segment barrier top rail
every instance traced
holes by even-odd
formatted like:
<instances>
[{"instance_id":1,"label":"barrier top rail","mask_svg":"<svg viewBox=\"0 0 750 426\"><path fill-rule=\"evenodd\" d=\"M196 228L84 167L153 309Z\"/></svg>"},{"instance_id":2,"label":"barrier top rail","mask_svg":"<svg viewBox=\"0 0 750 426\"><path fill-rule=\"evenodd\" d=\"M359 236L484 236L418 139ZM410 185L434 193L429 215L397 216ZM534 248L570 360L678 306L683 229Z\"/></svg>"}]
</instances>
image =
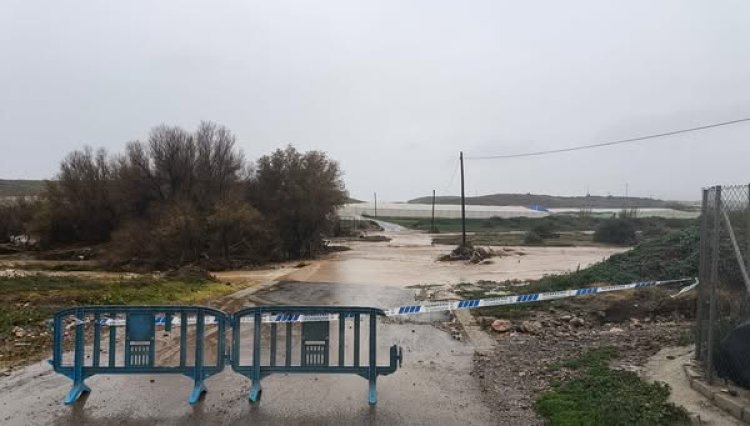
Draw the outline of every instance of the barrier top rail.
<instances>
[{"instance_id":1,"label":"barrier top rail","mask_svg":"<svg viewBox=\"0 0 750 426\"><path fill-rule=\"evenodd\" d=\"M234 314L235 317L240 316L245 316L252 313L275 313L280 312L300 314L304 315L317 314L321 314L340 313L350 315L361 314L368 315L372 314L382 316L386 316L386 311L380 308L356 306L309 306L287 305L264 305L244 308Z\"/></svg>"}]
</instances>

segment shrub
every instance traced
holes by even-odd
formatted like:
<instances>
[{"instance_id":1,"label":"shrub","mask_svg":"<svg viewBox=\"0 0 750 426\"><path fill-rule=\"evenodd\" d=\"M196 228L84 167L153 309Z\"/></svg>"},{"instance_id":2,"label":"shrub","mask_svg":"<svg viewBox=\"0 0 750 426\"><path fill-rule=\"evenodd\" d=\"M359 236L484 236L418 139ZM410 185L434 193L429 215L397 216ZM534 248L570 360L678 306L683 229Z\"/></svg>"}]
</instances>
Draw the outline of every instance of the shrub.
<instances>
[{"instance_id":1,"label":"shrub","mask_svg":"<svg viewBox=\"0 0 750 426\"><path fill-rule=\"evenodd\" d=\"M524 239L524 243L527 244L531 245L540 244L544 242L544 240L540 235L535 232L531 231L527 232Z\"/></svg>"},{"instance_id":2,"label":"shrub","mask_svg":"<svg viewBox=\"0 0 750 426\"><path fill-rule=\"evenodd\" d=\"M611 218L601 223L595 231L593 239L597 242L622 245L632 244L636 242L636 231L635 224L631 220L623 218Z\"/></svg>"}]
</instances>

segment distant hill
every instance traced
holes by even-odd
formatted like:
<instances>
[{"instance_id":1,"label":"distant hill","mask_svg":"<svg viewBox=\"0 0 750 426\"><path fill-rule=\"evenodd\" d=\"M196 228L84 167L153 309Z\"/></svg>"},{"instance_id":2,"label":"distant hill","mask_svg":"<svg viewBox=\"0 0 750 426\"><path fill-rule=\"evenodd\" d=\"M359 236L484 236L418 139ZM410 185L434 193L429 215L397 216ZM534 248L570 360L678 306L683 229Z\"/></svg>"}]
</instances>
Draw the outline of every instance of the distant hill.
<instances>
[{"instance_id":1,"label":"distant hill","mask_svg":"<svg viewBox=\"0 0 750 426\"><path fill-rule=\"evenodd\" d=\"M519 206L540 205L547 208L614 208L633 207L644 208L686 208L681 203L648 198L612 196L581 196L577 197L528 194L493 194L474 197L466 197L466 205L482 205L503 206L512 205ZM436 204L459 205L460 201L460 196L441 196L436 198ZM431 196L415 198L407 202L414 204L431 204L432 200Z\"/></svg>"},{"instance_id":2,"label":"distant hill","mask_svg":"<svg viewBox=\"0 0 750 426\"><path fill-rule=\"evenodd\" d=\"M0 197L21 196L38 195L44 188L44 180L8 180L0 179Z\"/></svg>"}]
</instances>

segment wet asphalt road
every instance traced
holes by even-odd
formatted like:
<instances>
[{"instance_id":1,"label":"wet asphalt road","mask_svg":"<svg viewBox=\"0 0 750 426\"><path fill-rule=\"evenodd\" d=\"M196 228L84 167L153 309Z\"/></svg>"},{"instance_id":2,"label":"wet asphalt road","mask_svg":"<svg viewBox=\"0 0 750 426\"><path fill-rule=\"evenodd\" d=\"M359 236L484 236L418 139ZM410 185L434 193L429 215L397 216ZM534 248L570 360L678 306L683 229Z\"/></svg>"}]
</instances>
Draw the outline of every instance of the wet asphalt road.
<instances>
[{"instance_id":1,"label":"wet asphalt road","mask_svg":"<svg viewBox=\"0 0 750 426\"><path fill-rule=\"evenodd\" d=\"M367 403L367 382L359 377L340 375L273 375L263 380L263 397L259 404L251 405L246 401L250 381L229 369L205 381L209 391L201 405L195 408L186 403L193 382L186 377L163 375L123 376L94 376L86 381L93 390L84 403L72 407L63 406L62 400L71 385L68 379L52 372L45 362L18 371L0 382L0 423L12 425L47 424L71 425L76 424L136 425L168 424L173 425L218 424L295 425L358 424L386 425L401 424L447 425L460 424L493 424L489 409L482 404L478 384L470 375L474 349L470 344L455 341L446 333L425 322L396 322L384 319L377 328L380 364L387 363L387 347L399 343L406 353L403 367L395 373L378 379L378 406L372 409ZM413 290L375 285L287 282L248 297L247 303L390 306L413 302Z\"/></svg>"}]
</instances>

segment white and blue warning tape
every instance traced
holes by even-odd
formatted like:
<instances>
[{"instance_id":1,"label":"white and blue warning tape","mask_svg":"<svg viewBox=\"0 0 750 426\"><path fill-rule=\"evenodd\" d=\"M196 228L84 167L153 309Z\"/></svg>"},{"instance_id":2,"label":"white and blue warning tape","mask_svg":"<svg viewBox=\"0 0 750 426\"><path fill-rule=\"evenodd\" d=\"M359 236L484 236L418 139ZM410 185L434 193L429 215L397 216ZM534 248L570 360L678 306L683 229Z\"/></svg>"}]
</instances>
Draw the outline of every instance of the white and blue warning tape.
<instances>
[{"instance_id":1,"label":"white and blue warning tape","mask_svg":"<svg viewBox=\"0 0 750 426\"><path fill-rule=\"evenodd\" d=\"M620 285L582 288L558 291L511 295L495 298L467 300L462 300L400 306L385 310L386 316L391 317L414 315L435 312L442 312L487 307L512 305L561 299L582 296L683 283L693 282L691 288L698 284L698 279L688 278L671 280L655 281L643 281ZM339 314L306 314L281 313L264 315L261 320L265 323L311 322L332 321L339 320ZM105 326L125 326L125 318L101 318L99 324ZM160 315L155 318L156 325L164 326L167 322L167 316ZM205 325L216 324L216 319L208 315L204 320ZM251 316L240 318L240 323L251 323L255 320ZM177 326L181 324L180 317L171 317L171 324ZM196 324L197 317L190 317L186 320L188 325ZM350 319L354 317L346 317Z\"/></svg>"}]
</instances>

